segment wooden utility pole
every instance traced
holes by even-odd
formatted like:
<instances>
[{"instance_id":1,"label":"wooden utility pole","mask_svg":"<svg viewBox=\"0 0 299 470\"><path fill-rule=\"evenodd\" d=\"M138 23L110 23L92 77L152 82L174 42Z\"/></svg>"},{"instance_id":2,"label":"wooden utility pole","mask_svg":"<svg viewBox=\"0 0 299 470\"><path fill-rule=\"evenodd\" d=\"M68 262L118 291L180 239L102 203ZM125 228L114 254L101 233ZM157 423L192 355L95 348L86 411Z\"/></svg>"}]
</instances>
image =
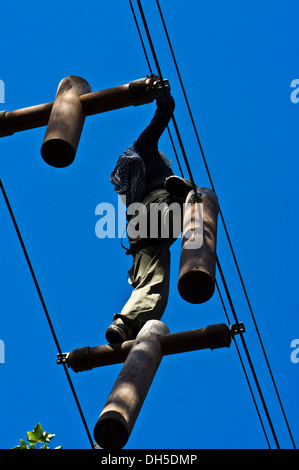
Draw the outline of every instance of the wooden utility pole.
<instances>
[{"instance_id":1,"label":"wooden utility pole","mask_svg":"<svg viewBox=\"0 0 299 470\"><path fill-rule=\"evenodd\" d=\"M231 330L224 324L213 325L197 330L171 334L165 324L156 320L150 320L142 328L134 341L128 341L118 345L106 345L93 348L80 348L58 357L57 364L65 363L75 371L89 370L95 367L121 362L125 362L94 428L94 436L97 443L101 448L120 449L127 443L138 415L160 363L164 355L209 348L213 349L231 346ZM74 161L86 116L130 106L137 106L152 102L162 90L170 89L167 80L157 80L153 78L143 78L118 87L92 92L88 83L82 78L75 76L69 76L60 81L55 101L13 111L0 111L0 138L18 132L48 125L41 148L41 155L49 165L60 168L70 165ZM217 218L218 206L216 195L206 188L197 188L202 192L200 201L197 192L190 192L186 201L190 206L190 211L185 213L178 289L182 297L190 303L200 303L208 300L214 292ZM199 208L202 214L202 219L196 218L196 212ZM188 244L195 243L190 251Z\"/></svg>"},{"instance_id":2,"label":"wooden utility pole","mask_svg":"<svg viewBox=\"0 0 299 470\"><path fill-rule=\"evenodd\" d=\"M208 349L212 350L225 347L229 347L231 342L231 332L228 326L222 323L207 326L203 328L174 333L164 334L159 337L164 356L199 350ZM68 353L64 353L63 357L57 357L57 364L64 362L75 372L80 372L90 370L94 368L123 363L126 359L135 341L134 339L120 343L111 345L107 344L92 347L88 346L75 349Z\"/></svg>"},{"instance_id":3,"label":"wooden utility pole","mask_svg":"<svg viewBox=\"0 0 299 470\"><path fill-rule=\"evenodd\" d=\"M150 320L142 327L135 340L125 342L121 344L105 345L91 348L89 347L76 349L56 359L58 364L64 363L77 372L101 366L124 362L122 369L99 417L94 428L94 436L97 443L101 448L110 449L121 449L127 442L149 389L163 356L167 355L208 348L213 349L229 347L231 343L231 330L227 325L223 324L210 325L204 328L171 334L165 324L156 320Z\"/></svg>"},{"instance_id":4,"label":"wooden utility pole","mask_svg":"<svg viewBox=\"0 0 299 470\"><path fill-rule=\"evenodd\" d=\"M159 340L159 336L170 332L167 327L163 322L152 320L147 322L139 332L121 371L110 394L102 412L94 428L94 436L98 444L104 448L112 448L116 449L121 448L125 445L129 437L156 372L162 359L163 355L161 344Z\"/></svg>"},{"instance_id":5,"label":"wooden utility pole","mask_svg":"<svg viewBox=\"0 0 299 470\"><path fill-rule=\"evenodd\" d=\"M208 188L201 187L197 187L197 195L200 198L195 198L194 190L190 191L186 199L184 214L179 274L178 285L178 290L182 298L186 301L195 304L199 304L208 301L213 295L215 288L216 250L217 233L218 199L214 191Z\"/></svg>"},{"instance_id":6,"label":"wooden utility pole","mask_svg":"<svg viewBox=\"0 0 299 470\"><path fill-rule=\"evenodd\" d=\"M161 81L148 78L144 78L132 81L127 84L99 91L92 92L88 83L82 77L70 76L65 78L60 82L54 102L50 102L12 111L0 111L0 138L19 132L48 125L41 151L43 157L51 166L62 167L71 164L74 159L80 138L85 117L121 108L146 104L153 101L161 90L169 88L167 80Z\"/></svg>"}]
</instances>

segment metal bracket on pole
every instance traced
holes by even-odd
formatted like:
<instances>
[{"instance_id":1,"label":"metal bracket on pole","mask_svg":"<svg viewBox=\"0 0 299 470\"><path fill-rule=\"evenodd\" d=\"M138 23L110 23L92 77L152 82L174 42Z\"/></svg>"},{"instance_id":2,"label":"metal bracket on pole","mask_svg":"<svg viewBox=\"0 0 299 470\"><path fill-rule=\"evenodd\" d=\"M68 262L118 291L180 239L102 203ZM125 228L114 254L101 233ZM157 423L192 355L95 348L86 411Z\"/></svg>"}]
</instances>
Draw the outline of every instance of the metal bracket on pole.
<instances>
[{"instance_id":1,"label":"metal bracket on pole","mask_svg":"<svg viewBox=\"0 0 299 470\"><path fill-rule=\"evenodd\" d=\"M153 83L153 87L157 94L161 93L163 91L170 91L170 85L167 79L163 79L165 80L158 80Z\"/></svg>"},{"instance_id":2,"label":"metal bracket on pole","mask_svg":"<svg viewBox=\"0 0 299 470\"><path fill-rule=\"evenodd\" d=\"M57 354L56 364L60 365L61 364L66 364L68 363L68 359L69 353L63 353L61 354Z\"/></svg>"},{"instance_id":3,"label":"metal bracket on pole","mask_svg":"<svg viewBox=\"0 0 299 470\"><path fill-rule=\"evenodd\" d=\"M191 198L190 198L192 203L195 202L203 202L202 197L202 193L199 191L197 191L192 193Z\"/></svg>"},{"instance_id":4,"label":"metal bracket on pole","mask_svg":"<svg viewBox=\"0 0 299 470\"><path fill-rule=\"evenodd\" d=\"M245 333L246 331L245 327L243 322L238 322L238 323L230 325L230 331L232 336L234 337L235 335Z\"/></svg>"}]
</instances>

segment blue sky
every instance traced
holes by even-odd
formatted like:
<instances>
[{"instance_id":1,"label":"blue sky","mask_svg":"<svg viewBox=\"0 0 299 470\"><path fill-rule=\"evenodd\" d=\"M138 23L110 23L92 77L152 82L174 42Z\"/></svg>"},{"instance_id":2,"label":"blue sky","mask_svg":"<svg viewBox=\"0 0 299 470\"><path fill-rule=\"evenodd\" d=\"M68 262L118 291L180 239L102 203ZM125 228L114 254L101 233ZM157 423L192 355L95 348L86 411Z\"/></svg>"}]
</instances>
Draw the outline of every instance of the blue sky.
<instances>
[{"instance_id":1,"label":"blue sky","mask_svg":"<svg viewBox=\"0 0 299 470\"><path fill-rule=\"evenodd\" d=\"M299 440L298 415L298 381L299 363L291 361L291 342L299 337L297 282L297 220L298 136L299 104L291 102L291 81L299 78L298 59L298 2L270 0L239 2L235 0L209 2L160 1L189 101L223 213L265 348L295 442ZM125 278L132 261L121 247L119 239L98 239L95 233L95 207L102 202L118 203L109 178L119 154L132 143L153 116L155 103L87 117L75 162L65 169L51 168L39 156L46 128L31 130L1 139L0 176L6 190L54 326L62 350L66 352L78 347L105 344L104 333L114 314L119 311L132 291ZM94 91L128 83L149 73L128 1L38 2L18 0L1 6L2 41L0 79L5 83L5 101L0 108L8 111L54 100L59 81L70 74L86 78ZM1 232L0 337L5 346L5 362L0 364L1 382L0 400L1 432L0 447L13 448L39 421L48 432L57 434L52 443L68 449L91 448L62 366L56 366L56 347L2 195L0 201ZM126 449L263 449L268 447L234 344L228 349L187 353L163 358L127 445ZM281 448L288 449L292 446L222 226L219 220L217 251L239 320L245 322L245 339ZM210 187L209 182L162 26L155 0L142 2L164 78L169 80L176 103L175 115L196 184ZM171 288L169 301L163 319L172 333L227 321L217 293L204 305L191 305L182 300L177 291L180 245L178 240L172 248ZM116 365L85 372L70 374L91 433L121 368ZM271 446L276 447L240 343L237 339ZM162 151L174 161L173 170L179 172L167 133L160 141ZM230 317L230 323L234 323L218 272L217 277Z\"/></svg>"}]
</instances>

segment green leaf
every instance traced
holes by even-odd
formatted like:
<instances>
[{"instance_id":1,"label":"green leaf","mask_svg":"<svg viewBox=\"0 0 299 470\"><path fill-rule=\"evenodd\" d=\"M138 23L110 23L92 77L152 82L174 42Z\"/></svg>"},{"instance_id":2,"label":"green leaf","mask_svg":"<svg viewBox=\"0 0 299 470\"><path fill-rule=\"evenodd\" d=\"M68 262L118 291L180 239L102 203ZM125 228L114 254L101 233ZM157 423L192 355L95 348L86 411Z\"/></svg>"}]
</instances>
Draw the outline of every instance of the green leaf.
<instances>
[{"instance_id":1,"label":"green leaf","mask_svg":"<svg viewBox=\"0 0 299 470\"><path fill-rule=\"evenodd\" d=\"M40 448L43 449L49 449L47 443L49 443L55 435L56 434L51 434L45 431L43 431L43 429L40 423L38 423L35 427L33 431L27 432L27 442L28 440L30 446L28 446L28 445L24 440L20 439L20 445L13 448L14 449L39 449L39 443L45 444ZM59 446L55 448L60 450L63 446Z\"/></svg>"},{"instance_id":2,"label":"green leaf","mask_svg":"<svg viewBox=\"0 0 299 470\"><path fill-rule=\"evenodd\" d=\"M33 431L27 433L28 436L27 439L30 443L36 442L40 442L40 437L41 439L43 435L43 431L42 427L40 423L38 423L35 427Z\"/></svg>"},{"instance_id":3,"label":"green leaf","mask_svg":"<svg viewBox=\"0 0 299 470\"><path fill-rule=\"evenodd\" d=\"M56 434L51 434L46 432L46 431L43 433L43 437L41 441L40 439L40 442L50 442L51 440L55 435Z\"/></svg>"},{"instance_id":4,"label":"green leaf","mask_svg":"<svg viewBox=\"0 0 299 470\"><path fill-rule=\"evenodd\" d=\"M12 448L13 449L29 449L28 445L27 444L24 440L20 439L20 445Z\"/></svg>"}]
</instances>

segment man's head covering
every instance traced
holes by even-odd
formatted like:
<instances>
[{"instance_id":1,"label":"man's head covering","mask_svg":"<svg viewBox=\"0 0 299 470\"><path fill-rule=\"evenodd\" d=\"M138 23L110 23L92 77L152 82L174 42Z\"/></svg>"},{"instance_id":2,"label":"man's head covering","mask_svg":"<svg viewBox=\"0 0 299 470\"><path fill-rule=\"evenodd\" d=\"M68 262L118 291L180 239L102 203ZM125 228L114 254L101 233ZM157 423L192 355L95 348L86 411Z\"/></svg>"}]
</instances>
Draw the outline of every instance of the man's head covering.
<instances>
[{"instance_id":1,"label":"man's head covering","mask_svg":"<svg viewBox=\"0 0 299 470\"><path fill-rule=\"evenodd\" d=\"M121 195L126 195L126 203L127 207L132 203L137 202L141 202L144 196L145 191L146 179L145 167L144 162L135 150L133 143L119 158L115 168L111 174L110 179L111 183L115 186L114 190Z\"/></svg>"}]
</instances>

